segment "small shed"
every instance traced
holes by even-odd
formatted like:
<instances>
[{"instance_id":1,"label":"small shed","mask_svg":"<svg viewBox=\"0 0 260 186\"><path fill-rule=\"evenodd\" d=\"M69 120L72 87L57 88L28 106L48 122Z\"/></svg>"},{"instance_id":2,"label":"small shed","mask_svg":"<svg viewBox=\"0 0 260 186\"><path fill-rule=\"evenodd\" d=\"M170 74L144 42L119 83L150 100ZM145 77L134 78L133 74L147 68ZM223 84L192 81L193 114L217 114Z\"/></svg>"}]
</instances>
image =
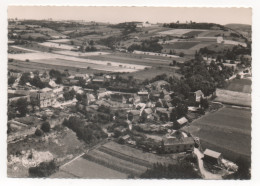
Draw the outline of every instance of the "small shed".
<instances>
[{"instance_id":1,"label":"small shed","mask_svg":"<svg viewBox=\"0 0 260 186\"><path fill-rule=\"evenodd\" d=\"M176 121L179 126L180 127L181 127L188 123L188 122L187 118L183 117L181 118Z\"/></svg>"},{"instance_id":2,"label":"small shed","mask_svg":"<svg viewBox=\"0 0 260 186\"><path fill-rule=\"evenodd\" d=\"M204 156L203 160L209 163L216 165L220 165L221 163L222 156L221 153L208 149L207 148L204 152Z\"/></svg>"}]
</instances>

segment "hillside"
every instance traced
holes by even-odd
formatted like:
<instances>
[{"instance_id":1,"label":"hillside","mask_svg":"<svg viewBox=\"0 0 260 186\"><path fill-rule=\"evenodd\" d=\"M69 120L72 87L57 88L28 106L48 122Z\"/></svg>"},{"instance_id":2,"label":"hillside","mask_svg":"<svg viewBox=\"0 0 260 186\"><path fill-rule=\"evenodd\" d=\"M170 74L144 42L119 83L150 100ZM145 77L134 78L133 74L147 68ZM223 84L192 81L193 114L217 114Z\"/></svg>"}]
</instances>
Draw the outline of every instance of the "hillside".
<instances>
[{"instance_id":1,"label":"hillside","mask_svg":"<svg viewBox=\"0 0 260 186\"><path fill-rule=\"evenodd\" d=\"M245 31L251 31L252 27L251 25L245 24L236 24L230 23L232 24L227 24L223 26L236 30Z\"/></svg>"}]
</instances>

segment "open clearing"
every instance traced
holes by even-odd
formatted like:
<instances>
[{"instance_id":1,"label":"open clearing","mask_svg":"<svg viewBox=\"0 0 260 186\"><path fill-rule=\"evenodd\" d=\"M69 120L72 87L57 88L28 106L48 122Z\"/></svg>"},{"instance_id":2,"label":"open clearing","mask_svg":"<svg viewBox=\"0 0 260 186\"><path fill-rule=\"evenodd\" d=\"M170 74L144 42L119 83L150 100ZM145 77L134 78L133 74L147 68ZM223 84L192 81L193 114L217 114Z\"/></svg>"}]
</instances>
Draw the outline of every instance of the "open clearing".
<instances>
[{"instance_id":1,"label":"open clearing","mask_svg":"<svg viewBox=\"0 0 260 186\"><path fill-rule=\"evenodd\" d=\"M190 132L194 135L199 137L203 148L208 148L222 153L225 158L234 161L240 156L248 160L250 159L251 153L251 110L247 109L242 109L225 106L225 107L213 113L209 113L209 114L201 118L196 120L190 124L190 127L186 127L186 130Z\"/></svg>"}]
</instances>

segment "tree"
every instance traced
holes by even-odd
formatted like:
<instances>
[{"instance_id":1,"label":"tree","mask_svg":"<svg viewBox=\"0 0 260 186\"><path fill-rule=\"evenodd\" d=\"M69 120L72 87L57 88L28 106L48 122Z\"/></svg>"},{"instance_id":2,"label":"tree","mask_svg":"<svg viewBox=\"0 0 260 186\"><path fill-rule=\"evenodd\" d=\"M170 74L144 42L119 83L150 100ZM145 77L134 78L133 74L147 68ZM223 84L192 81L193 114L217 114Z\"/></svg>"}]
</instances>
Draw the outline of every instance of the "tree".
<instances>
[{"instance_id":1,"label":"tree","mask_svg":"<svg viewBox=\"0 0 260 186\"><path fill-rule=\"evenodd\" d=\"M15 82L16 78L15 77L11 77L9 78L8 79L8 85L11 85Z\"/></svg>"},{"instance_id":2,"label":"tree","mask_svg":"<svg viewBox=\"0 0 260 186\"><path fill-rule=\"evenodd\" d=\"M233 177L235 178L233 179L247 180L251 178L251 171L250 173L251 162L249 162L244 159L240 157L239 157L237 161L235 162L238 166L238 169L236 173L234 173Z\"/></svg>"},{"instance_id":3,"label":"tree","mask_svg":"<svg viewBox=\"0 0 260 186\"><path fill-rule=\"evenodd\" d=\"M183 103L179 103L179 105L178 103L176 109L177 113L177 117L179 118L182 117L186 115L188 111L188 109L187 105Z\"/></svg>"},{"instance_id":4,"label":"tree","mask_svg":"<svg viewBox=\"0 0 260 186\"><path fill-rule=\"evenodd\" d=\"M179 55L179 57L184 57L184 53L182 52L180 52Z\"/></svg>"},{"instance_id":5,"label":"tree","mask_svg":"<svg viewBox=\"0 0 260 186\"><path fill-rule=\"evenodd\" d=\"M71 100L73 99L76 93L74 89L72 89L72 90L64 92L63 96L66 101Z\"/></svg>"},{"instance_id":6,"label":"tree","mask_svg":"<svg viewBox=\"0 0 260 186\"><path fill-rule=\"evenodd\" d=\"M58 76L55 82L57 84L62 84L62 77L60 76Z\"/></svg>"},{"instance_id":7,"label":"tree","mask_svg":"<svg viewBox=\"0 0 260 186\"><path fill-rule=\"evenodd\" d=\"M37 128L35 132L35 135L38 136L42 136L43 135L43 131L41 129Z\"/></svg>"},{"instance_id":8,"label":"tree","mask_svg":"<svg viewBox=\"0 0 260 186\"><path fill-rule=\"evenodd\" d=\"M43 114L42 119L44 121L46 121L48 117L47 116L46 114Z\"/></svg>"},{"instance_id":9,"label":"tree","mask_svg":"<svg viewBox=\"0 0 260 186\"><path fill-rule=\"evenodd\" d=\"M170 114L170 121L173 122L177 120L177 111L174 109L173 108Z\"/></svg>"},{"instance_id":10,"label":"tree","mask_svg":"<svg viewBox=\"0 0 260 186\"><path fill-rule=\"evenodd\" d=\"M41 127L41 130L44 132L50 132L50 126L49 122L44 122Z\"/></svg>"},{"instance_id":11,"label":"tree","mask_svg":"<svg viewBox=\"0 0 260 186\"><path fill-rule=\"evenodd\" d=\"M76 96L76 100L77 98L78 102L81 102L83 100L83 96L81 94L77 93Z\"/></svg>"},{"instance_id":12,"label":"tree","mask_svg":"<svg viewBox=\"0 0 260 186\"><path fill-rule=\"evenodd\" d=\"M56 172L59 168L56 164L54 160L53 160L49 162L43 162L38 165L39 166L34 167L30 167L28 171L29 171L30 178L31 177L47 177Z\"/></svg>"},{"instance_id":13,"label":"tree","mask_svg":"<svg viewBox=\"0 0 260 186\"><path fill-rule=\"evenodd\" d=\"M30 81L30 76L29 78L30 74L28 73L23 73L20 79L19 83L20 85L24 85L28 82Z\"/></svg>"},{"instance_id":14,"label":"tree","mask_svg":"<svg viewBox=\"0 0 260 186\"><path fill-rule=\"evenodd\" d=\"M45 83L42 82L39 76L34 76L34 78L30 81L31 85L32 85L41 89L46 87Z\"/></svg>"},{"instance_id":15,"label":"tree","mask_svg":"<svg viewBox=\"0 0 260 186\"><path fill-rule=\"evenodd\" d=\"M28 110L27 109L28 103L26 99L19 99L16 103L16 108L19 112L22 117L24 117L26 114Z\"/></svg>"},{"instance_id":16,"label":"tree","mask_svg":"<svg viewBox=\"0 0 260 186\"><path fill-rule=\"evenodd\" d=\"M206 99L201 98L200 103L202 108L207 109L209 106L208 100Z\"/></svg>"}]
</instances>

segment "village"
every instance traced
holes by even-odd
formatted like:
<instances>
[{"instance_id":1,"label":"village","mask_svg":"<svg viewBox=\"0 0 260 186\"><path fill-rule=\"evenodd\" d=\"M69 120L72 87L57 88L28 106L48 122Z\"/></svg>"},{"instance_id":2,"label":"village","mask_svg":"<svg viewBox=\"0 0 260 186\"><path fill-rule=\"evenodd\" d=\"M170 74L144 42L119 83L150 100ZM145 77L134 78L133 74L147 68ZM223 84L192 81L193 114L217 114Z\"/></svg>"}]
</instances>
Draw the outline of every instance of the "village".
<instances>
[{"instance_id":1,"label":"village","mask_svg":"<svg viewBox=\"0 0 260 186\"><path fill-rule=\"evenodd\" d=\"M213 112L223 106L219 103L213 103L210 100L213 95L205 97L201 90L191 92L188 99L189 105L186 107L180 104L174 105L173 100L177 100L174 92L169 90L169 83L164 80L155 81L143 87L136 93L113 91L102 88L95 89L85 88L88 84L100 86L108 82L112 82L118 77L111 75L78 74L72 75L66 72L60 84L55 83L59 79L54 77L54 74L61 74L61 72L54 70L40 74L33 72L28 73L28 77L32 80L38 78L48 86L41 89L34 86L28 80L24 85L20 85L25 73L10 71L8 76L15 79L14 83L9 87L8 94L8 106L19 110L14 113L10 113L10 119L8 122L8 143L13 143L22 139L29 135L37 135L41 136L44 132L49 131L57 125L63 124L60 112L62 112L64 120L74 117L84 118L84 122L90 122L101 126L105 137L103 140L111 140L121 144L126 144L134 148L140 149L146 152L158 154L179 154L186 155L182 153L198 153L200 157L202 152L193 149L201 149L199 138L190 134L187 130L182 130L185 125L188 128L190 122L202 116L208 112ZM221 170L226 169L225 174L237 171L237 166L233 163L227 160L221 159L221 154L207 148L204 153L204 160L217 167ZM15 115L24 115L17 120ZM59 123L55 118L59 112ZM40 121L35 124L35 117ZM23 116L27 121L23 123ZM19 100L23 100L19 104Z\"/></svg>"},{"instance_id":2,"label":"village","mask_svg":"<svg viewBox=\"0 0 260 186\"><path fill-rule=\"evenodd\" d=\"M12 18L9 22L8 43L8 138L8 174L13 177L90 178L154 178L156 170L164 171L169 169L178 170L174 178L231 179L246 175L251 168L246 166L245 171L241 173L242 166L250 162L251 127L250 123L251 105L251 35L247 32L238 32L224 26L216 24L192 22L164 24L144 22L129 22L114 24L75 21L31 20L21 21Z\"/></svg>"}]
</instances>

